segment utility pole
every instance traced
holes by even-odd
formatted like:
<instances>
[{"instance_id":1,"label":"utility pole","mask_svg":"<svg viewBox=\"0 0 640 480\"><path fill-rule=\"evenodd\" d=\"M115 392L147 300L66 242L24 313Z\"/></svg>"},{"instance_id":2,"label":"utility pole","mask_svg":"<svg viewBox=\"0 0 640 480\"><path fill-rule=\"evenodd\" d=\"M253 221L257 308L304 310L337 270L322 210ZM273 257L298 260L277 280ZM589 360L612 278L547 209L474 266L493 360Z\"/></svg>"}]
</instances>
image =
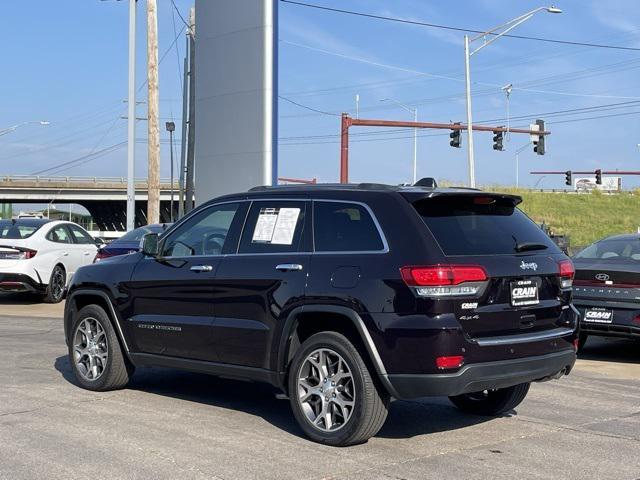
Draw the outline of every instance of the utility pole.
<instances>
[{"instance_id":1,"label":"utility pole","mask_svg":"<svg viewBox=\"0 0 640 480\"><path fill-rule=\"evenodd\" d=\"M184 215L185 201L184 203L185 189L185 175L186 153L187 138L188 112L188 63L187 56L185 55L183 67L183 97L182 120L181 147L179 178L178 209L178 219L182 218ZM186 40L186 47L185 52L188 52L189 44L189 37L187 33Z\"/></svg>"},{"instance_id":2,"label":"utility pole","mask_svg":"<svg viewBox=\"0 0 640 480\"><path fill-rule=\"evenodd\" d=\"M135 150L136 104L135 69L136 63L135 59L136 47L136 0L129 0L129 34L128 99L128 135L127 158L127 192L126 225L127 231L132 231L135 227Z\"/></svg>"},{"instance_id":3,"label":"utility pole","mask_svg":"<svg viewBox=\"0 0 640 480\"><path fill-rule=\"evenodd\" d=\"M194 189L194 170L195 158L194 154L195 140L195 9L193 6L190 11L189 24L190 24L189 33L189 117L188 142L186 184L185 213L189 213L193 209Z\"/></svg>"},{"instance_id":4,"label":"utility pole","mask_svg":"<svg viewBox=\"0 0 640 480\"><path fill-rule=\"evenodd\" d=\"M147 219L148 223L159 223L160 219L159 209L160 205L160 142L159 119L158 66L157 7L156 0L147 0L147 47L148 77L148 192Z\"/></svg>"}]
</instances>

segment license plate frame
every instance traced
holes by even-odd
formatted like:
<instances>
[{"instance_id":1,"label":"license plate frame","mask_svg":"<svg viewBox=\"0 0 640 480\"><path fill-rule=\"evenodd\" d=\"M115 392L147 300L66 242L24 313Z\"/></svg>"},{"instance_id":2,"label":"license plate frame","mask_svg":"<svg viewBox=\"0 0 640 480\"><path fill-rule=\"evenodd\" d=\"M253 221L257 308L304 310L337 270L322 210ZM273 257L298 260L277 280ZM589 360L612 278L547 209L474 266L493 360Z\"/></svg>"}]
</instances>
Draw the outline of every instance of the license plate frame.
<instances>
[{"instance_id":1,"label":"license plate frame","mask_svg":"<svg viewBox=\"0 0 640 480\"><path fill-rule=\"evenodd\" d=\"M519 280L510 282L510 302L513 307L519 307L534 306L539 304L539 288L537 282L531 279L526 279L524 280Z\"/></svg>"},{"instance_id":2,"label":"license plate frame","mask_svg":"<svg viewBox=\"0 0 640 480\"><path fill-rule=\"evenodd\" d=\"M614 313L613 309L608 308L604 307L591 307L584 310L583 321L586 323L593 324L608 325L613 323Z\"/></svg>"}]
</instances>

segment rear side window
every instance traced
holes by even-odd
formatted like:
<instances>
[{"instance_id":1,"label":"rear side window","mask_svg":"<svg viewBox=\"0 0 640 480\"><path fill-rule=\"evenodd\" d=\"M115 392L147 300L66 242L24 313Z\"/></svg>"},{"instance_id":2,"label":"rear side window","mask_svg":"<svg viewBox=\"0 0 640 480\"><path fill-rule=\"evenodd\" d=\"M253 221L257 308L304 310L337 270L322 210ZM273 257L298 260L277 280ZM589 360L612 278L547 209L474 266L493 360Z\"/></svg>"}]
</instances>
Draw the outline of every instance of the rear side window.
<instances>
[{"instance_id":1,"label":"rear side window","mask_svg":"<svg viewBox=\"0 0 640 480\"><path fill-rule=\"evenodd\" d=\"M316 252L372 252L384 250L384 245L379 232L368 210L360 204L319 201L314 201L314 240Z\"/></svg>"},{"instance_id":2,"label":"rear side window","mask_svg":"<svg viewBox=\"0 0 640 480\"><path fill-rule=\"evenodd\" d=\"M306 201L254 201L247 217L240 244L239 253L284 253L301 251L306 212Z\"/></svg>"},{"instance_id":3,"label":"rear side window","mask_svg":"<svg viewBox=\"0 0 640 480\"><path fill-rule=\"evenodd\" d=\"M58 243L72 243L70 235L68 229L63 225L59 225L53 228L52 228L50 232L46 235L46 239L53 242Z\"/></svg>"},{"instance_id":4,"label":"rear side window","mask_svg":"<svg viewBox=\"0 0 640 480\"><path fill-rule=\"evenodd\" d=\"M34 234L40 227L39 225L25 225L18 222L6 221L0 221L0 239L24 239L28 238Z\"/></svg>"},{"instance_id":5,"label":"rear side window","mask_svg":"<svg viewBox=\"0 0 640 480\"><path fill-rule=\"evenodd\" d=\"M545 245L537 252L554 253L561 253L549 237L508 199L485 197L443 195L443 196L416 201L413 205L426 224L444 253L449 256L516 254L516 246L528 243Z\"/></svg>"},{"instance_id":6,"label":"rear side window","mask_svg":"<svg viewBox=\"0 0 640 480\"><path fill-rule=\"evenodd\" d=\"M612 263L633 261L640 262L640 240L636 238L624 238L622 239L606 239L595 243L586 248L576 255L575 259L601 260L605 263Z\"/></svg>"}]
</instances>

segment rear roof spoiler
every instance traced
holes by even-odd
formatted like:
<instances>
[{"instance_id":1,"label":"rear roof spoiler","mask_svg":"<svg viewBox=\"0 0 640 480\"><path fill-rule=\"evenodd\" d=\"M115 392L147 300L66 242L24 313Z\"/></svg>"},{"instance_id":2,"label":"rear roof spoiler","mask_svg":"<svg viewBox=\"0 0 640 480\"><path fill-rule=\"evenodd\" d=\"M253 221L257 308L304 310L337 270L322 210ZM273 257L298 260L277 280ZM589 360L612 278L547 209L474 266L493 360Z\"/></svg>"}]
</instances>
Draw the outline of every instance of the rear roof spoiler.
<instances>
[{"instance_id":1,"label":"rear roof spoiler","mask_svg":"<svg viewBox=\"0 0 640 480\"><path fill-rule=\"evenodd\" d=\"M510 202L515 206L519 205L522 201L522 197L517 195L508 194L493 192L485 192L474 190L449 190L438 190L431 192L423 192L425 193L414 191L400 193L412 203L423 199L448 197L474 197L493 198Z\"/></svg>"}]
</instances>

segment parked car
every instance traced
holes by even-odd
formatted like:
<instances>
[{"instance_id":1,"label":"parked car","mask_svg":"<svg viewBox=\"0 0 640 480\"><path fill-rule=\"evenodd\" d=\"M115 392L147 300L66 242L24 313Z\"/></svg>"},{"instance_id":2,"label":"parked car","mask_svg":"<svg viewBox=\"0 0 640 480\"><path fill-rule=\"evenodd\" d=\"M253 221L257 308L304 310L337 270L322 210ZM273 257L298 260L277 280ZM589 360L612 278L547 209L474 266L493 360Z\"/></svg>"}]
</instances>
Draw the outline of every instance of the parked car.
<instances>
[{"instance_id":1,"label":"parked car","mask_svg":"<svg viewBox=\"0 0 640 480\"><path fill-rule=\"evenodd\" d=\"M640 234L628 234L607 237L590 245L575 256L576 276L574 288L574 302L581 313L580 332L580 347L583 347L589 335L621 337L640 339Z\"/></svg>"},{"instance_id":2,"label":"parked car","mask_svg":"<svg viewBox=\"0 0 640 480\"><path fill-rule=\"evenodd\" d=\"M361 443L377 433L385 421L390 400L445 395L462 411L494 416L513 409L525 398L531 382L556 378L569 373L575 361L578 316L571 303L573 264L537 225L516 207L521 197L473 190L363 184L265 187L209 201L177 223L160 238L152 233L144 236L142 252L81 268L73 280L65 311L65 335L74 376L83 388L99 391L124 388L136 367L162 366L269 383L289 397L294 416L305 434L314 441L340 446Z\"/></svg>"},{"instance_id":3,"label":"parked car","mask_svg":"<svg viewBox=\"0 0 640 480\"><path fill-rule=\"evenodd\" d=\"M151 224L149 225L140 227L129 232L117 239L99 248L94 260L96 262L108 258L121 255L138 252L140 249L140 242L145 234L150 233L156 233L161 234L172 224Z\"/></svg>"},{"instance_id":4,"label":"parked car","mask_svg":"<svg viewBox=\"0 0 640 480\"><path fill-rule=\"evenodd\" d=\"M63 221L52 221L45 219L23 218L25 219L0 220L0 291L11 292L34 292L42 294L47 303L58 303L63 299L68 282L80 267L91 263L97 250L95 241L88 232L75 223Z\"/></svg>"}]
</instances>

